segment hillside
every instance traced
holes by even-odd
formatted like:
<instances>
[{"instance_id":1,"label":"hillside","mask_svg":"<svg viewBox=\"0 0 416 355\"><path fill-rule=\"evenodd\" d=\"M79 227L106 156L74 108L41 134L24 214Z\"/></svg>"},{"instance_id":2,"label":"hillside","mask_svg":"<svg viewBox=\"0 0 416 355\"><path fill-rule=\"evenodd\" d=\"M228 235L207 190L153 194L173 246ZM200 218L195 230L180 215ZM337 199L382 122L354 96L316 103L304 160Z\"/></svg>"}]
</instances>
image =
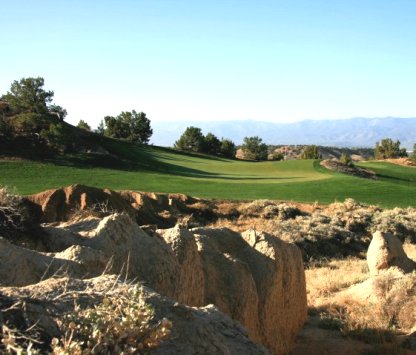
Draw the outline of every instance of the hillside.
<instances>
[{"instance_id":1,"label":"hillside","mask_svg":"<svg viewBox=\"0 0 416 355\"><path fill-rule=\"evenodd\" d=\"M200 127L205 134L211 132L220 137L230 138L240 145L245 136L259 136L268 144L313 144L326 146L349 147L374 147L376 142L387 137L400 140L403 146L410 150L416 141L416 118L403 118L387 117L385 118L355 118L340 120L309 120L292 123L282 123L262 122L250 120L231 120L213 121L157 122L153 122L154 132L151 142L157 145L166 146L172 146L188 126Z\"/></svg>"},{"instance_id":2,"label":"hillside","mask_svg":"<svg viewBox=\"0 0 416 355\"><path fill-rule=\"evenodd\" d=\"M199 197L242 200L253 199L271 199L326 203L352 198L362 202L380 205L386 207L406 206L415 206L416 186L416 169L412 167L405 167L383 162L361 163L377 174L378 180L372 181L329 171L319 166L319 162L311 160L299 160L279 162L246 162L203 155L185 154L165 148L137 145L127 142L102 137L96 143L96 147L90 151L32 159L4 157L0 162L0 184L16 188L19 193L29 194L52 188L78 183L97 187L174 193L179 192Z\"/></svg>"}]
</instances>

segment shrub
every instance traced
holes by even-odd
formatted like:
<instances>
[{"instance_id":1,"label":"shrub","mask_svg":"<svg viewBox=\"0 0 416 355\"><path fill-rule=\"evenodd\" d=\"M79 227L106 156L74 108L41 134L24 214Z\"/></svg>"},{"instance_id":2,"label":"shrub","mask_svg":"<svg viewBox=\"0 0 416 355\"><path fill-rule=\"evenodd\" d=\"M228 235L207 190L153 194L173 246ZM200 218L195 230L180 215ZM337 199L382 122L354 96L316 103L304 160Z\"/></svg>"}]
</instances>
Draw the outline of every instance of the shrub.
<instances>
[{"instance_id":1,"label":"shrub","mask_svg":"<svg viewBox=\"0 0 416 355\"><path fill-rule=\"evenodd\" d=\"M407 156L407 153L405 148L400 148L400 141L393 142L393 140L389 138L386 138L381 140L381 141L376 143L375 152L375 158L378 159L383 159L403 157Z\"/></svg>"},{"instance_id":2,"label":"shrub","mask_svg":"<svg viewBox=\"0 0 416 355\"><path fill-rule=\"evenodd\" d=\"M305 147L300 157L302 159L321 159L322 157L317 146L315 145L312 145Z\"/></svg>"},{"instance_id":3,"label":"shrub","mask_svg":"<svg viewBox=\"0 0 416 355\"><path fill-rule=\"evenodd\" d=\"M7 235L9 231L18 230L26 230L26 223L28 219L26 210L23 206L23 202L21 197L11 192L5 187L0 187L0 231L6 232Z\"/></svg>"},{"instance_id":4,"label":"shrub","mask_svg":"<svg viewBox=\"0 0 416 355\"><path fill-rule=\"evenodd\" d=\"M263 143L262 139L257 136L253 136L255 137L245 137L243 141L242 149L244 153L244 157L245 159L258 161L263 160L267 160L268 153L268 149L267 144Z\"/></svg>"},{"instance_id":5,"label":"shrub","mask_svg":"<svg viewBox=\"0 0 416 355\"><path fill-rule=\"evenodd\" d=\"M117 353L132 354L156 347L161 341L169 336L172 323L165 318L158 322L152 322L154 311L143 301L139 287L133 287L128 293L110 297L105 297L101 303L92 308L82 309L76 307L73 313L67 315L62 321L61 327L65 334L61 339L53 338L52 343L53 354L76 354L93 353L106 354Z\"/></svg>"},{"instance_id":6,"label":"shrub","mask_svg":"<svg viewBox=\"0 0 416 355\"><path fill-rule=\"evenodd\" d=\"M235 158L236 152L236 148L235 144L231 140L222 138L224 139L221 140L220 154L226 157L231 158Z\"/></svg>"}]
</instances>

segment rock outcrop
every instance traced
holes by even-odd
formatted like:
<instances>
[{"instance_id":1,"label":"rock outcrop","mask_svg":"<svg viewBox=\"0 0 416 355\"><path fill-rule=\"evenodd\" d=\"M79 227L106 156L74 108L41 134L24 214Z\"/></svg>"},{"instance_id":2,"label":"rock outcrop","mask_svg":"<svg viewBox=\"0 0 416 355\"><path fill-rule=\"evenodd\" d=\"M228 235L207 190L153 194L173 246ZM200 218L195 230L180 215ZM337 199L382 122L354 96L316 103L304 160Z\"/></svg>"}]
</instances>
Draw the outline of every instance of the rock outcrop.
<instances>
[{"instance_id":1,"label":"rock outcrop","mask_svg":"<svg viewBox=\"0 0 416 355\"><path fill-rule=\"evenodd\" d=\"M213 304L221 311L245 326L251 339L264 345L274 353L279 354L288 352L306 318L306 299L305 278L300 250L296 246L282 241L273 235L251 231L241 234L225 228L197 228L188 230L178 226L170 229L158 230L151 235L145 233L127 213L115 213L101 219L94 216L58 224L43 225L42 244L48 246L50 252L42 253L13 245L0 239L1 264L5 266L6 273L0 273L0 285L15 286L30 285L60 270L65 270L66 275L77 278L98 276L104 273L116 274L121 280L134 280L142 282L159 293L189 306L202 306ZM6 268L6 264L22 266L21 272L12 272ZM209 338L214 329L200 331ZM227 353L226 348L218 347L219 353ZM217 345L213 343L208 352L215 351ZM230 336L235 333L239 337L239 331L230 331ZM212 314L208 307L204 312Z\"/></svg>"},{"instance_id":2,"label":"rock outcrop","mask_svg":"<svg viewBox=\"0 0 416 355\"><path fill-rule=\"evenodd\" d=\"M156 224L160 227L166 228L174 226L177 220L174 214L183 210L186 211L188 205L196 202L197 200L191 197L181 194L162 194L145 192L127 191L122 191L118 192L108 189L102 189L77 184L61 188L48 190L44 192L28 196L27 200L34 205L33 209L33 213L40 216L41 222L48 223L60 221L66 221L72 218L78 214L99 213L108 214L117 212L122 213L126 213L140 224Z\"/></svg>"},{"instance_id":3,"label":"rock outcrop","mask_svg":"<svg viewBox=\"0 0 416 355\"><path fill-rule=\"evenodd\" d=\"M368 249L367 256L367 261L371 275L377 275L382 270L392 267L396 267L407 273L416 270L416 263L408 257L403 249L401 241L397 237L390 233L377 231L374 234Z\"/></svg>"},{"instance_id":4,"label":"rock outcrop","mask_svg":"<svg viewBox=\"0 0 416 355\"><path fill-rule=\"evenodd\" d=\"M104 298L110 299L131 297L132 288L137 287L120 282L116 276L104 275L96 278L84 280L69 278L49 279L37 284L22 288L6 287L0 287L0 321L10 329L26 331L32 329L31 336L45 344L50 344L53 338L62 338L60 322L68 314L74 311L75 305L82 309L102 303ZM141 303L141 307L153 310L152 324L165 319L173 323L170 335L151 353L158 354L251 354L255 355L270 354L266 349L250 340L245 330L241 325L225 315L212 305L199 308L194 308L179 304L162 296L146 286L139 289ZM47 353L49 349L45 346L42 352ZM25 299L24 304L20 301L23 294Z\"/></svg>"}]
</instances>

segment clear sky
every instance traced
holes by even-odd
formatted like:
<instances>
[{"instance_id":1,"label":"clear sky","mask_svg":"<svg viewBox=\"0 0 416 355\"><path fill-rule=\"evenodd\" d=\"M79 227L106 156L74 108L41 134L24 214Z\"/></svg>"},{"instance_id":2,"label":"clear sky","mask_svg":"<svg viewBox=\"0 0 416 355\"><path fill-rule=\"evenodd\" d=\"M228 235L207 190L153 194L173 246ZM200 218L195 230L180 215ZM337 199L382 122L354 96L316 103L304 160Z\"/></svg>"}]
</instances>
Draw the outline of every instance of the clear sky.
<instances>
[{"instance_id":1,"label":"clear sky","mask_svg":"<svg viewBox=\"0 0 416 355\"><path fill-rule=\"evenodd\" d=\"M2 49L0 53L0 93L5 93L13 80L31 76L45 77L45 88L55 90L55 102L68 110L67 122L76 123L82 118L94 126L106 115L116 115L123 110L145 111L152 121L244 119L287 122L304 119L399 116L404 117L416 116L416 0L311 0L239 1L215 0L204 1L132 0L111 1L101 0L0 0L0 28Z\"/></svg>"}]
</instances>

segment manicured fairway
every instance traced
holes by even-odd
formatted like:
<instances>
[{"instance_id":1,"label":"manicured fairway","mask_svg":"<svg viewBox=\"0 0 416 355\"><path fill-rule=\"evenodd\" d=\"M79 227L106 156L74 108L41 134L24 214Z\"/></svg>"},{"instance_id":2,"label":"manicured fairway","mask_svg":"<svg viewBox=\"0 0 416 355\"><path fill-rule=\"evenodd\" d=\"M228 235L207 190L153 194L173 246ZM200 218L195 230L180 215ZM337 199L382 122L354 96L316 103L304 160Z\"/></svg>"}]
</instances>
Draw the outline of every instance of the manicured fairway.
<instances>
[{"instance_id":1,"label":"manicured fairway","mask_svg":"<svg viewBox=\"0 0 416 355\"><path fill-rule=\"evenodd\" d=\"M379 179L375 181L358 178L327 171L319 166L317 161L303 160L280 162L246 162L205 156L181 154L168 149L153 147L142 147L119 141L105 140L105 148L116 156L111 158L88 155L67 156L49 161L30 161L26 160L0 161L0 184L15 188L20 194L30 194L49 189L76 183L99 187L161 192L179 192L201 197L228 199L277 199L310 202L328 203L350 197L363 202L389 207L399 206L403 207L416 206L416 168L398 166L388 163L366 163L362 165L373 170L379 175Z\"/></svg>"}]
</instances>

